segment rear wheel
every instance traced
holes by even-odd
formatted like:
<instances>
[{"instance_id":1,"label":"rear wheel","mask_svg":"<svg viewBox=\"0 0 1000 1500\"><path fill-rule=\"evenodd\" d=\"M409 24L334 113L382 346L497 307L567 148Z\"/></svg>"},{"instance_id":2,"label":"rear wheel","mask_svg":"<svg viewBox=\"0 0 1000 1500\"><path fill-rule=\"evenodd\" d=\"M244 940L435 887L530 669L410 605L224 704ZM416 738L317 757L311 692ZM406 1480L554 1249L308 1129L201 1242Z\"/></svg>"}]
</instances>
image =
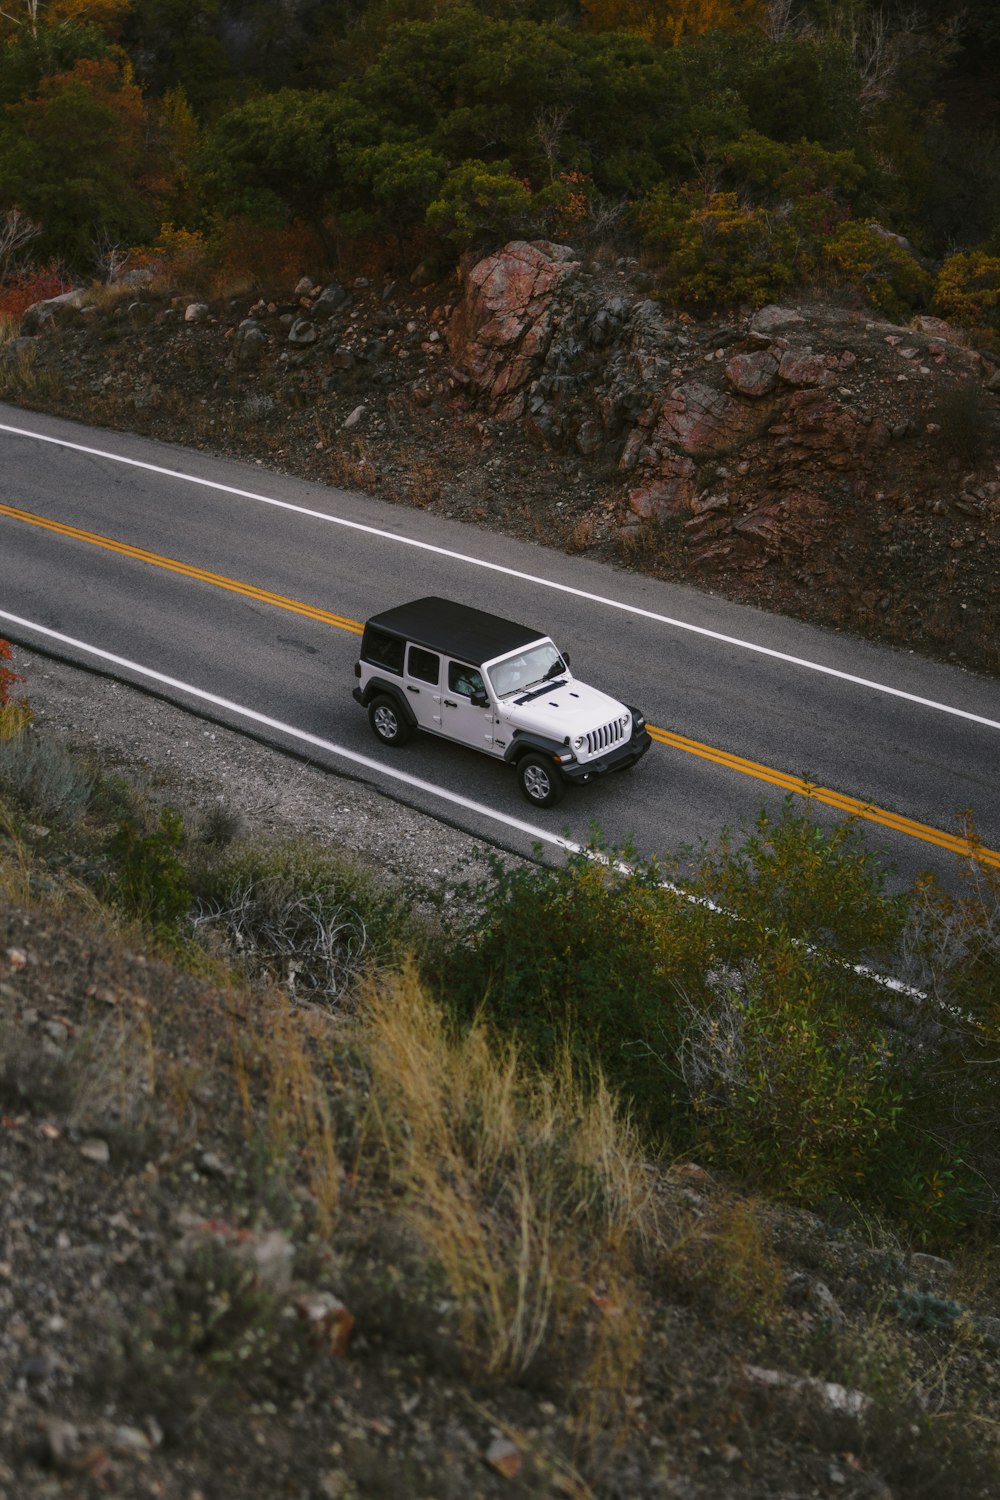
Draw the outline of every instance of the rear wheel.
<instances>
[{"instance_id":1,"label":"rear wheel","mask_svg":"<svg viewBox=\"0 0 1000 1500\"><path fill-rule=\"evenodd\" d=\"M387 745L395 747L405 744L411 738L412 730L394 699L385 693L374 697L368 707L368 716L371 727L378 739Z\"/></svg>"},{"instance_id":2,"label":"rear wheel","mask_svg":"<svg viewBox=\"0 0 1000 1500\"><path fill-rule=\"evenodd\" d=\"M554 762L540 755L525 755L518 763L517 771L522 793L529 802L541 807L553 806L561 800L565 789L561 774Z\"/></svg>"}]
</instances>

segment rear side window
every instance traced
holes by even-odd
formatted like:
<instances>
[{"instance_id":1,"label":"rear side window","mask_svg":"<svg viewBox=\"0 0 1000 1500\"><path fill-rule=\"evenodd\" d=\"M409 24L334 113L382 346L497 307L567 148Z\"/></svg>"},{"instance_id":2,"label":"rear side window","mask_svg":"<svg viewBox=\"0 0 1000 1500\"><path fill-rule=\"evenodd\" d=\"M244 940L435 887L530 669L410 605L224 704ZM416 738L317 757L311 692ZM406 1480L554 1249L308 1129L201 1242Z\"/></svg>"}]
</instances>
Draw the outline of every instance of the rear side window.
<instances>
[{"instance_id":1,"label":"rear side window","mask_svg":"<svg viewBox=\"0 0 1000 1500\"><path fill-rule=\"evenodd\" d=\"M402 675L404 651L404 643L399 639L369 628L365 630L362 646L362 658L369 663L398 675Z\"/></svg>"},{"instance_id":2,"label":"rear side window","mask_svg":"<svg viewBox=\"0 0 1000 1500\"><path fill-rule=\"evenodd\" d=\"M411 646L409 650L408 665L409 675L423 681L436 685L439 679L440 661L439 656L422 648Z\"/></svg>"}]
</instances>

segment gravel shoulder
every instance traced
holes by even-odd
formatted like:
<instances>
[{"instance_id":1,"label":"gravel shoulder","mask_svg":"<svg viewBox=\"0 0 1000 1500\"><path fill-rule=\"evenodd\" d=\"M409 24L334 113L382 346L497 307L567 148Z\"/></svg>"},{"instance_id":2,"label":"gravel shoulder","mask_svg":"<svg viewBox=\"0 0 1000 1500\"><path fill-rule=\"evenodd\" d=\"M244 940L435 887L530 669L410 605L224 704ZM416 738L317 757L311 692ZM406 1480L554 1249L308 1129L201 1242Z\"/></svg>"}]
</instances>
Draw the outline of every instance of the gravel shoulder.
<instances>
[{"instance_id":1,"label":"gravel shoulder","mask_svg":"<svg viewBox=\"0 0 1000 1500\"><path fill-rule=\"evenodd\" d=\"M105 769L120 772L156 800L204 815L219 807L233 810L251 834L277 838L304 837L346 852L413 893L435 893L467 878L469 867L487 846L483 842L348 777L263 745L252 738L208 721L132 686L20 647L15 648L13 666L27 679L26 688L38 728L53 730L75 748L101 761Z\"/></svg>"}]
</instances>

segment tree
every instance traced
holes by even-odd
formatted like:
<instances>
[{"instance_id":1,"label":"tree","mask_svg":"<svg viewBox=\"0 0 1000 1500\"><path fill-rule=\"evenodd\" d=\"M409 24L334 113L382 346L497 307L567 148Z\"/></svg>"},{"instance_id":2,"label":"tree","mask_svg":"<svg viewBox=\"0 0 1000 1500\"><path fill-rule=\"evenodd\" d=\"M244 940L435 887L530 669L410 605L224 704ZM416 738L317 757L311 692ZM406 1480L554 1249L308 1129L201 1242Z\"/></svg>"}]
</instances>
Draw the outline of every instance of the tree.
<instances>
[{"instance_id":1,"label":"tree","mask_svg":"<svg viewBox=\"0 0 1000 1500\"><path fill-rule=\"evenodd\" d=\"M325 217L344 202L341 152L377 137L377 128L346 92L335 95L310 91L284 90L248 102L226 113L208 134L199 167L202 194L221 215L244 215L255 221L278 227L290 218L307 224L323 237Z\"/></svg>"},{"instance_id":2,"label":"tree","mask_svg":"<svg viewBox=\"0 0 1000 1500\"><path fill-rule=\"evenodd\" d=\"M133 61L138 79L151 95L159 97L173 89L181 89L199 119L216 115L233 102L237 84L222 40L223 22L221 0L133 0L123 31L123 40Z\"/></svg>"},{"instance_id":3,"label":"tree","mask_svg":"<svg viewBox=\"0 0 1000 1500\"><path fill-rule=\"evenodd\" d=\"M6 0L0 11L0 36L10 36L23 32L35 38L46 28L53 29L67 25L92 27L117 38L120 31L123 17L132 0Z\"/></svg>"},{"instance_id":4,"label":"tree","mask_svg":"<svg viewBox=\"0 0 1000 1500\"><path fill-rule=\"evenodd\" d=\"M5 108L0 125L0 206L18 206L41 225L39 252L59 256L80 267L91 264L95 242L100 238L129 243L147 236L157 223L154 196L145 179L145 106L129 72L112 61L79 60L68 72L43 79L35 96Z\"/></svg>"},{"instance_id":5,"label":"tree","mask_svg":"<svg viewBox=\"0 0 1000 1500\"><path fill-rule=\"evenodd\" d=\"M503 239L522 230L530 213L532 197L529 187L511 174L508 163L487 164L481 161L466 160L448 176L443 185L440 197L430 204L427 211L427 225L442 232L459 247L471 246L479 238Z\"/></svg>"},{"instance_id":6,"label":"tree","mask_svg":"<svg viewBox=\"0 0 1000 1500\"><path fill-rule=\"evenodd\" d=\"M21 251L40 234L40 226L35 223L15 205L6 209L0 210L0 283L6 281L8 274L17 262Z\"/></svg>"},{"instance_id":7,"label":"tree","mask_svg":"<svg viewBox=\"0 0 1000 1500\"><path fill-rule=\"evenodd\" d=\"M55 27L43 26L35 32L21 27L0 46L0 105L18 102L37 93L43 79L69 71L78 60L87 59L96 61L108 58L112 55L111 45L107 37L93 27L66 23Z\"/></svg>"}]
</instances>

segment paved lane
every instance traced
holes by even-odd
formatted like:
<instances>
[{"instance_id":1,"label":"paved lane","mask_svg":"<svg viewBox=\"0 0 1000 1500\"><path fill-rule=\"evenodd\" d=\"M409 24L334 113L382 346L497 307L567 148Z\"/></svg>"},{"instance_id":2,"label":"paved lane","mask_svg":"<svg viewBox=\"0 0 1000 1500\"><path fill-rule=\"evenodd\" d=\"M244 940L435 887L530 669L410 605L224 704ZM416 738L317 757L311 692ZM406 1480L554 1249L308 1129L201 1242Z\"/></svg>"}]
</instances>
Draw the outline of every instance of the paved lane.
<instances>
[{"instance_id":1,"label":"paved lane","mask_svg":"<svg viewBox=\"0 0 1000 1500\"><path fill-rule=\"evenodd\" d=\"M747 760L782 775L797 776L953 834L962 810L971 809L986 845L1000 849L1000 801L995 792L1000 730L1000 683L861 642L424 514L178 449L0 407L0 607L428 780L519 820L546 818L583 839L592 818L615 840L634 834L641 848L660 851L706 837L781 800L782 791L739 765ZM581 677L642 706L652 723L683 739L655 747L637 771L569 796L553 814L539 814L523 802L503 768L442 743L421 738L395 756L377 746L350 695L357 638L346 623L419 593L442 593L525 621L553 634L572 654ZM887 847L906 874L947 859L931 843L873 828L873 841ZM37 524L19 512L118 544L131 555ZM727 765L681 746L684 739L734 758ZM0 621L0 632L36 645L39 639ZM410 798L433 811L434 794L413 791ZM220 585L217 576L261 594L248 595ZM295 604L294 610L260 596L265 590ZM138 548L173 567L135 555Z\"/></svg>"}]
</instances>

